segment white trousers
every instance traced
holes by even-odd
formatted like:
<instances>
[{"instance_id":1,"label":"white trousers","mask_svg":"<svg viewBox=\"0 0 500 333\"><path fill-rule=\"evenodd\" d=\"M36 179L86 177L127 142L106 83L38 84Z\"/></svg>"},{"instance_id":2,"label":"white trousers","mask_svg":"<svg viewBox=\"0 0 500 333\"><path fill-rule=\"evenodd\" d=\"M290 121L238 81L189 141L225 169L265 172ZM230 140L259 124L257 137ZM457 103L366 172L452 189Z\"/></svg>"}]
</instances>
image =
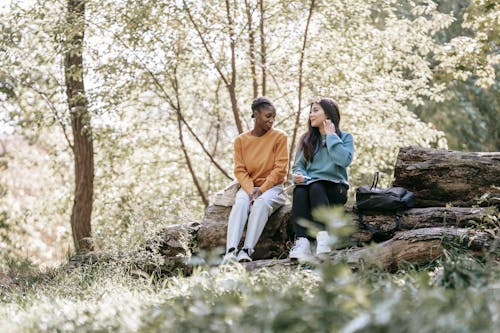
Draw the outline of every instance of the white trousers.
<instances>
[{"instance_id":1,"label":"white trousers","mask_svg":"<svg viewBox=\"0 0 500 333\"><path fill-rule=\"evenodd\" d=\"M235 202L231 210L228 223L226 248L226 252L232 248L237 249L241 239L245 225L248 219L248 224L243 248L249 249L253 250L257 242L261 235L270 215L278 208L285 204L286 200L286 194L282 193L283 185L277 185L268 190L256 199L251 207L249 195L242 189L238 191L235 198Z\"/></svg>"}]
</instances>

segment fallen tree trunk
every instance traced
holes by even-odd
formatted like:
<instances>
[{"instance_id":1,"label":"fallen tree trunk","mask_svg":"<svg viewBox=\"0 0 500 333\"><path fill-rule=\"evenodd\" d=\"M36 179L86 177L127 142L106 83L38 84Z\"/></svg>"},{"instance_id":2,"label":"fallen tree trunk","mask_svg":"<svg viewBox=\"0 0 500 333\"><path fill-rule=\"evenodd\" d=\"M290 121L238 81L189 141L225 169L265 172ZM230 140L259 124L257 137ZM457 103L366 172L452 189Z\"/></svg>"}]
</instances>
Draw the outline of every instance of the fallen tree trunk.
<instances>
[{"instance_id":1,"label":"fallen tree trunk","mask_svg":"<svg viewBox=\"0 0 500 333\"><path fill-rule=\"evenodd\" d=\"M400 149L394 175L394 186L402 186L415 193L417 207L404 212L400 219L399 231L393 236L392 230L395 224L395 215L364 212L363 223L372 227L372 232L361 229L354 233L344 246L360 245L374 240L392 239L372 246L340 251L336 251L332 258L343 259L349 261L372 261L383 267L392 269L404 262L417 263L428 262L443 252L443 240L449 239L459 243L469 251L482 253L490 248L496 233L498 238L498 208L500 201L500 153L470 153L410 147ZM227 223L231 208L212 205L206 209L204 218L201 223L182 224L171 226L165 229L161 252L173 266L187 271L186 259L194 255L212 252L221 257L224 251L226 241ZM283 266L295 264L285 259L278 258L286 258L294 237L290 220L291 205L285 205L271 216L257 245L253 257L256 261L246 266L250 269L254 267L266 267L267 263ZM347 206L346 210L356 222L358 216ZM494 206L483 208L474 208L476 204ZM484 231L474 230L473 227L480 227Z\"/></svg>"},{"instance_id":2,"label":"fallen tree trunk","mask_svg":"<svg viewBox=\"0 0 500 333\"><path fill-rule=\"evenodd\" d=\"M439 227L437 228L427 228L397 232L394 238L374 246L334 251L327 260L347 262L352 265L371 265L385 269L394 270L404 264L425 264L439 257L447 246L453 244L461 247L478 256L483 256L490 253L498 259L500 254L498 244L494 244L496 238L489 233L465 228L451 228ZM253 270L263 268L295 266L298 262L287 259L280 260L264 260L256 261L245 264L247 270ZM317 258L316 263L325 260L324 258Z\"/></svg>"},{"instance_id":3,"label":"fallen tree trunk","mask_svg":"<svg viewBox=\"0 0 500 333\"><path fill-rule=\"evenodd\" d=\"M167 227L164 232L164 239L161 251L166 257L186 256L193 252L208 251L215 251L222 255L225 247L227 228L227 222L231 207L211 206L207 208L202 223L180 224ZM494 208L458 208L432 207L428 208L416 208L405 211L400 220L400 230L406 230L435 227L464 227L481 226L485 228L490 228L488 216L496 216L499 212ZM294 235L290 224L291 205L285 205L271 216L255 249L254 259L285 258L292 244ZM391 215L379 213L375 215L363 215L363 222L382 232L389 232L395 225L395 215ZM350 243L355 244L371 242L373 235L370 231L359 230L350 237ZM347 208L347 213L351 215L351 208ZM357 216L353 214L352 218L356 220Z\"/></svg>"},{"instance_id":4,"label":"fallen tree trunk","mask_svg":"<svg viewBox=\"0 0 500 333\"><path fill-rule=\"evenodd\" d=\"M480 207L476 208L454 207L447 208L443 207L430 207L426 208L415 208L407 210L401 215L399 229L404 230L408 230L420 228L441 227L469 227L480 226L489 227L490 222L487 216L498 216L498 210L493 207ZM382 231L389 231L395 226L395 214L372 213L363 215L363 222L373 227Z\"/></svg>"},{"instance_id":5,"label":"fallen tree trunk","mask_svg":"<svg viewBox=\"0 0 500 333\"><path fill-rule=\"evenodd\" d=\"M257 244L253 256L255 259L279 257L287 255L289 244L293 239L293 230L290 222L291 209L291 205L285 205L271 215ZM197 245L200 250L213 250L217 248L225 249L227 230L227 223L231 207L226 207L211 205L206 209L204 219L200 226L196 236L196 241ZM243 244L244 236L240 244Z\"/></svg>"},{"instance_id":6,"label":"fallen tree trunk","mask_svg":"<svg viewBox=\"0 0 500 333\"><path fill-rule=\"evenodd\" d=\"M393 185L403 187L415 193L415 207L443 207L449 205L463 207L470 207L478 204L482 206L500 206L500 152L464 152L413 147L400 148L395 167Z\"/></svg>"},{"instance_id":7,"label":"fallen tree trunk","mask_svg":"<svg viewBox=\"0 0 500 333\"><path fill-rule=\"evenodd\" d=\"M425 264L439 257L448 246L458 246L477 256L481 257L488 255L494 260L500 260L499 235L493 235L487 232L479 231L474 229L462 228L437 227L403 231L397 232L395 236L390 240L367 247L359 247L333 251L330 255L312 258L308 263L314 265L329 260L333 262L345 262L355 267L362 265L367 266L375 266L383 269L394 270L405 264ZM171 238L170 243L173 249L183 249L179 253L165 252L165 261L162 265L162 271L158 272L158 267L137 263L131 273L137 277L150 278L152 273L169 275L176 274L190 275L193 271L193 266L189 261L191 255L186 255L184 246L176 242ZM299 262L286 259L268 259L266 260L259 260L243 264L247 270L266 269L272 269L298 266ZM93 252L82 256L74 256L68 264L66 269L72 269L86 263L114 260L112 257L101 256ZM178 225L170 227L170 232L189 238L200 225L196 223L189 225Z\"/></svg>"}]
</instances>

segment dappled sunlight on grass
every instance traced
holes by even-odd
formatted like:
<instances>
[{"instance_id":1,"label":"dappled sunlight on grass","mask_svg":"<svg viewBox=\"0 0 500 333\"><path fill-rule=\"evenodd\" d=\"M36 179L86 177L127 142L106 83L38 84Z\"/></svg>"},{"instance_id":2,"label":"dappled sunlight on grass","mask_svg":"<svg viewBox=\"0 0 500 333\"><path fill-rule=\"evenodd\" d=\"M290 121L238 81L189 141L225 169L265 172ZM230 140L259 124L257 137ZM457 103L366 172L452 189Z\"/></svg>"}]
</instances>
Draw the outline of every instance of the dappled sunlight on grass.
<instances>
[{"instance_id":1,"label":"dappled sunlight on grass","mask_svg":"<svg viewBox=\"0 0 500 333\"><path fill-rule=\"evenodd\" d=\"M281 332L325 331L344 332L432 332L438 328L443 331L489 332L499 323L500 297L497 291L500 279L500 269L485 270L486 266L477 261L458 270L456 264L467 259L453 254L439 260L430 267L419 269L410 267L406 270L391 274L373 269L361 269L355 272L344 264L325 263L315 268L302 266L269 270L248 271L240 264L215 267L197 266L190 277L146 278L138 277L118 263L96 263L82 266L70 271L60 268L42 274L20 277L15 286L1 289L0 326L1 331L18 332L51 331L70 332L104 331L139 332L163 331L168 332L253 332L258 331ZM456 286L465 275L468 279L456 289L450 287L450 278ZM453 275L461 271L469 274Z\"/></svg>"}]
</instances>

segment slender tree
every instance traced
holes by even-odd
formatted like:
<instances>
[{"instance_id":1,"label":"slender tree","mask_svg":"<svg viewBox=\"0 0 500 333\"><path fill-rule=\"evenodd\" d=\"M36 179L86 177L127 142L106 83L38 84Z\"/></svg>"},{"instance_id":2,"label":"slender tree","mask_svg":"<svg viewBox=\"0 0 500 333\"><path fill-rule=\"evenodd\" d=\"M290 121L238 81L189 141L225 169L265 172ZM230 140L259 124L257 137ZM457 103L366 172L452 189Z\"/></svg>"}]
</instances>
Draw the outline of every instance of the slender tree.
<instances>
[{"instance_id":1,"label":"slender tree","mask_svg":"<svg viewBox=\"0 0 500 333\"><path fill-rule=\"evenodd\" d=\"M245 7L247 18L248 38L249 48L250 66L252 78L253 98L256 98L258 95L258 84L256 66L256 62L255 39L255 32L253 27L252 14L252 9L249 0L245 0Z\"/></svg>"},{"instance_id":2,"label":"slender tree","mask_svg":"<svg viewBox=\"0 0 500 333\"><path fill-rule=\"evenodd\" d=\"M83 77L83 46L85 26L84 22L85 14L85 0L67 0L67 24L66 36L67 47L64 54L64 65L66 92L73 134L73 143L72 147L74 159L75 181L75 189L71 221L72 233L76 252L83 252L93 250L91 239L91 220L93 200L94 160L91 120L91 116L89 112Z\"/></svg>"},{"instance_id":3,"label":"slender tree","mask_svg":"<svg viewBox=\"0 0 500 333\"><path fill-rule=\"evenodd\" d=\"M265 24L265 10L263 0L259 0L260 17L259 26L260 33L260 37L261 53L260 51L261 58L262 78L261 76L262 95L266 95L267 89L266 80L267 82L267 73L266 44L264 24Z\"/></svg>"},{"instance_id":4,"label":"slender tree","mask_svg":"<svg viewBox=\"0 0 500 333\"><path fill-rule=\"evenodd\" d=\"M295 144L298 130L300 123L300 118L302 106L303 76L303 66L305 57L305 53L307 44L309 28L315 4L315 0L311 0L309 8L308 15L303 37L303 42L301 50L299 63L298 84L298 106L295 120L295 124L293 129L293 133L291 141L291 146L289 152L289 164L291 164L295 148Z\"/></svg>"}]
</instances>

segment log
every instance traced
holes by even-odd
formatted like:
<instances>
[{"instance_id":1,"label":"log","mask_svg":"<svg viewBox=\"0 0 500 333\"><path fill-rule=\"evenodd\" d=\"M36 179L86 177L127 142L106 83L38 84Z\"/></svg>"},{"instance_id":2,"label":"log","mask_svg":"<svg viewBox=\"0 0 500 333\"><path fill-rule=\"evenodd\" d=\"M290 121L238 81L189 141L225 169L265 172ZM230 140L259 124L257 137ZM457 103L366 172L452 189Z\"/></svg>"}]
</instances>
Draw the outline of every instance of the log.
<instances>
[{"instance_id":1,"label":"log","mask_svg":"<svg viewBox=\"0 0 500 333\"><path fill-rule=\"evenodd\" d=\"M259 240L255 248L254 259L273 258L279 258L287 255L290 243L293 239L293 231L290 223L291 205L285 205L273 213L269 219ZM217 248L225 248L227 231L227 223L231 207L227 207L211 205L206 209L203 220L197 233L196 240L199 250L213 250ZM244 235L240 245L243 245Z\"/></svg>"},{"instance_id":2,"label":"log","mask_svg":"<svg viewBox=\"0 0 500 333\"><path fill-rule=\"evenodd\" d=\"M496 226L490 224L489 216L495 217L499 215L498 210L494 207L479 207L475 208L457 207L430 207L426 208L415 208L407 210L403 213L400 219L400 230L408 230L420 228L441 227L476 227L493 228ZM389 231L395 226L395 214L368 213L363 215L363 222L373 227L382 231Z\"/></svg>"},{"instance_id":3,"label":"log","mask_svg":"<svg viewBox=\"0 0 500 333\"><path fill-rule=\"evenodd\" d=\"M498 239L499 235L493 235L487 232L466 228L438 227L403 231L397 232L393 239L370 246L352 248L333 251L330 255L314 257L306 263L313 266L321 264L327 260L335 263L344 262L355 268L361 266L375 266L383 269L394 270L405 264L425 264L439 257L450 243L460 247L479 257L488 255L495 260L500 260L500 252ZM193 268L187 257L183 255L186 247L176 242L171 237L170 242L172 249L182 249L179 253L172 255L176 251L164 253L166 257L159 272L157 265L145 265L141 262L135 263L130 273L136 277L150 279L153 274L167 276L181 274L187 276L192 274ZM264 269L291 268L303 263L286 259L263 259L241 264L248 270ZM106 262L117 259L104 254L94 253L88 253L81 255L73 256L65 269L72 270L84 264L89 264L101 261ZM177 225L169 227L169 231L187 238L193 237L193 231L200 226L195 223L187 225Z\"/></svg>"},{"instance_id":4,"label":"log","mask_svg":"<svg viewBox=\"0 0 500 333\"><path fill-rule=\"evenodd\" d=\"M230 207L226 207L211 205L206 210L202 223L181 224L170 226L164 229L164 239L161 249L161 253L170 258L188 256L194 253L214 251L223 252L225 247L228 217L230 212ZM492 207L487 208L431 207L429 208L416 208L405 211L401 218L400 230L409 230L421 228L440 227L472 227L493 228L496 226L490 226L488 216L498 216L498 210ZM271 216L255 249L254 259L286 258L292 245L294 234L290 223L291 209L289 204L282 207ZM394 227L395 215L378 213L374 215L363 215L363 222L383 232L388 232ZM373 240L373 233L363 230L357 230L350 238L346 244L349 245L367 243ZM351 207L346 207L346 212L352 215L353 220L357 220L357 216L353 214Z\"/></svg>"},{"instance_id":5,"label":"log","mask_svg":"<svg viewBox=\"0 0 500 333\"><path fill-rule=\"evenodd\" d=\"M498 260L500 253L498 246L495 242L495 237L489 233L467 228L457 228L439 227L435 228L427 228L397 232L393 239L368 247L362 247L333 251L330 256L313 258L309 263L313 265L328 260L335 262L345 262L355 267L361 265L375 266L383 269L394 270L405 264L425 264L437 258L442 254L448 243L459 245L473 254L479 256L491 254ZM290 267L297 266L299 262L286 259L279 260L261 260L244 264L247 270L252 270L265 268L270 269L281 267Z\"/></svg>"},{"instance_id":6,"label":"log","mask_svg":"<svg viewBox=\"0 0 500 333\"><path fill-rule=\"evenodd\" d=\"M395 167L393 186L401 186L415 193L415 207L443 207L447 206L470 207L475 205L486 206L500 206L500 152L463 152L447 150L440 150L416 147L406 147L399 150Z\"/></svg>"},{"instance_id":7,"label":"log","mask_svg":"<svg viewBox=\"0 0 500 333\"><path fill-rule=\"evenodd\" d=\"M498 209L500 202L500 153L471 153L410 147L400 149L394 174L394 186L402 186L415 193L417 207L404 212L400 220L399 231L389 240L374 245L335 251L327 260L342 260L352 263L364 262L389 269L395 269L403 263L419 264L429 262L443 253L443 240L449 240L476 254L481 255L492 248L498 258L498 246L493 246L493 239L498 236L498 227L495 223L499 218ZM214 252L218 256L222 254L225 247L228 219L231 208L212 205L206 209L202 223L180 224L167 227L164 231L161 252L165 257L168 265L188 275L192 267L187 260L199 254ZM254 261L246 265L247 269L278 266L293 266L298 264L286 259L293 242L293 234L291 222L291 204L282 207L271 216L255 249ZM365 212L363 222L383 232L387 233L393 229L396 215ZM370 242L374 238L372 233L365 230L357 230L343 246L361 245ZM351 207L346 207L346 211L355 221L358 217ZM488 205L492 207L477 207L477 205ZM473 230L478 226L482 230Z\"/></svg>"},{"instance_id":8,"label":"log","mask_svg":"<svg viewBox=\"0 0 500 333\"><path fill-rule=\"evenodd\" d=\"M163 240L160 247L160 253L166 257L170 258L179 257L185 257L191 255L191 249L196 246L195 242L197 233L200 227L199 223L193 222L195 223L183 224L179 224L168 226L163 230Z\"/></svg>"}]
</instances>

